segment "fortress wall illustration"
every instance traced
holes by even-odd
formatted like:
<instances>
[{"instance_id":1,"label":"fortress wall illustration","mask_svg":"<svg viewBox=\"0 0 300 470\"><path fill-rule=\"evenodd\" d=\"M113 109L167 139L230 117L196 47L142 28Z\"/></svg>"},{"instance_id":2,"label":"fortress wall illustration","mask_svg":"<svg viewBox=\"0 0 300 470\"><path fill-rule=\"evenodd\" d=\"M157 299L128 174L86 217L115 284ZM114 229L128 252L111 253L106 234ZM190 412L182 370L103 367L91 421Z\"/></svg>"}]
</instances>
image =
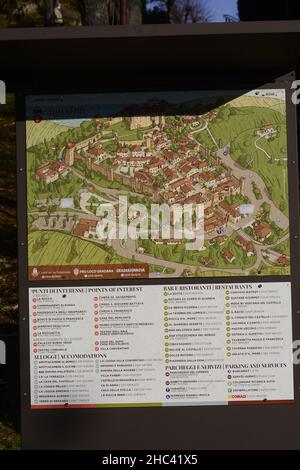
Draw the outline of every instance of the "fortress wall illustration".
<instances>
[{"instance_id":1,"label":"fortress wall illustration","mask_svg":"<svg viewBox=\"0 0 300 470\"><path fill-rule=\"evenodd\" d=\"M75 148L76 150L80 150L85 148L87 149L89 145L94 143L98 139L101 137L101 131L93 136L86 139L76 144Z\"/></svg>"},{"instance_id":2,"label":"fortress wall illustration","mask_svg":"<svg viewBox=\"0 0 300 470\"><path fill-rule=\"evenodd\" d=\"M80 160L85 163L86 161L86 157L81 156L79 153L74 153L74 158Z\"/></svg>"},{"instance_id":3,"label":"fortress wall illustration","mask_svg":"<svg viewBox=\"0 0 300 470\"><path fill-rule=\"evenodd\" d=\"M121 138L118 139L121 144L130 145L141 145L143 142L143 140L124 140Z\"/></svg>"},{"instance_id":4,"label":"fortress wall illustration","mask_svg":"<svg viewBox=\"0 0 300 470\"><path fill-rule=\"evenodd\" d=\"M120 183L128 186L132 188L136 192L144 192L148 194L154 194L153 199L158 202L160 200L159 196L155 194L155 189L151 185L147 185L135 180L133 177L122 175L116 172L112 169L104 167L91 162L89 165L89 159L80 155L81 154L75 154L75 158L85 163L86 167L91 170L97 172L101 174L110 181L116 181Z\"/></svg>"},{"instance_id":5,"label":"fortress wall illustration","mask_svg":"<svg viewBox=\"0 0 300 470\"><path fill-rule=\"evenodd\" d=\"M80 154L75 154L75 158L82 161L86 166L90 170L97 172L101 174L110 181L116 181L120 183L130 187L136 192L140 192L152 195L154 202L159 202L162 200L159 196L155 191L154 187L148 184L141 183L132 177L115 172L112 168L106 168L100 165L93 163L90 158L81 156ZM244 182L238 179L232 175L232 170L224 166L224 171L226 171L232 179L236 182L237 187L234 191L231 187L230 195L240 193L242 196L244 193ZM219 197L212 192L212 197L205 207L211 206L219 200Z\"/></svg>"}]
</instances>

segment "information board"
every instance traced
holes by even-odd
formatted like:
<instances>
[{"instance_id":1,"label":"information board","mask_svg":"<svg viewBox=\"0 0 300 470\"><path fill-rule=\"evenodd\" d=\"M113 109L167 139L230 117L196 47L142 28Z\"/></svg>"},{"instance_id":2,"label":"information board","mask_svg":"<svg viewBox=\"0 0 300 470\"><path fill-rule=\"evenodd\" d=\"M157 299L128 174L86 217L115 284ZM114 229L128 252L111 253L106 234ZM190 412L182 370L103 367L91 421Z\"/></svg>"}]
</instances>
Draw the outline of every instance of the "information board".
<instances>
[{"instance_id":1,"label":"information board","mask_svg":"<svg viewBox=\"0 0 300 470\"><path fill-rule=\"evenodd\" d=\"M155 91L132 93L116 93L28 95L24 98L25 117L22 126L24 149L19 161L26 170L26 186L22 183L22 214L27 213L24 228L23 300L28 306L28 326L22 327L23 351L29 352L24 381L27 418L36 416L39 421L45 413L80 413L108 413L117 420L129 411L142 414L147 421L150 407L158 421L168 409L178 417L182 409L192 420L191 408L205 416L227 416L238 422L234 409L259 409L286 409L295 405L295 385L292 342L295 338L295 293L298 225L298 188L294 121L290 92L285 83L280 82L251 90ZM74 424L78 415L67 415ZM108 435L114 435L112 426Z\"/></svg>"}]
</instances>

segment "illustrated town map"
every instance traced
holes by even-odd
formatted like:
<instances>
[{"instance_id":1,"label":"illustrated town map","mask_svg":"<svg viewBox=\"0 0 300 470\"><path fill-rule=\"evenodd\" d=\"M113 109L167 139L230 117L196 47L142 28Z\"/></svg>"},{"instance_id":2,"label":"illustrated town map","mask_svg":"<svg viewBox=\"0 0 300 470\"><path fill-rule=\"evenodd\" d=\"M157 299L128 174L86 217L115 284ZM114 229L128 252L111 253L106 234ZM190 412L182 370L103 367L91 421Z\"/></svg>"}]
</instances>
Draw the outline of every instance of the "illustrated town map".
<instances>
[{"instance_id":1,"label":"illustrated town map","mask_svg":"<svg viewBox=\"0 0 300 470\"><path fill-rule=\"evenodd\" d=\"M285 89L260 89L247 92L183 92L45 96L27 96L26 140L27 146L28 265L30 280L158 278L286 275L290 272L289 220ZM169 237L144 235L151 223L151 208L152 204L169 206L200 205L204 208L203 242L187 250L187 239L176 237L175 223L171 216ZM140 236L132 238L127 234L114 237L99 235L99 228L109 213L115 218L114 227L124 229L125 224L144 229ZM113 208L113 212L102 212L101 207ZM121 210L120 198L128 204Z\"/></svg>"}]
</instances>

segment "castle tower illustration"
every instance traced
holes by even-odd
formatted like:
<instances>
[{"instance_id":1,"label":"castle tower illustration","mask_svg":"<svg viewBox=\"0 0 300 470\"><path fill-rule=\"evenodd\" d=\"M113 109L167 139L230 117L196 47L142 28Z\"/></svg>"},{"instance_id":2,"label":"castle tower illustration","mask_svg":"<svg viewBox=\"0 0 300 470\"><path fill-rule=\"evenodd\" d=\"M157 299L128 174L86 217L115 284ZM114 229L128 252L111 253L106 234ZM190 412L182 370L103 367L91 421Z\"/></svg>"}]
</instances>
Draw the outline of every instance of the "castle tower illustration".
<instances>
[{"instance_id":1,"label":"castle tower illustration","mask_svg":"<svg viewBox=\"0 0 300 470\"><path fill-rule=\"evenodd\" d=\"M68 166L72 166L74 163L74 153L75 145L72 143L68 143L66 146L65 154L64 159L65 164Z\"/></svg>"},{"instance_id":2,"label":"castle tower illustration","mask_svg":"<svg viewBox=\"0 0 300 470\"><path fill-rule=\"evenodd\" d=\"M86 159L86 166L88 170L91 170L92 168L92 159L89 155Z\"/></svg>"},{"instance_id":3,"label":"castle tower illustration","mask_svg":"<svg viewBox=\"0 0 300 470\"><path fill-rule=\"evenodd\" d=\"M150 137L146 137L145 141L146 145L147 148L150 149L152 148L152 139Z\"/></svg>"},{"instance_id":4,"label":"castle tower illustration","mask_svg":"<svg viewBox=\"0 0 300 470\"><path fill-rule=\"evenodd\" d=\"M127 121L129 125L130 130L132 130L146 127L150 127L152 123L151 122L151 118L148 116L132 116L127 118Z\"/></svg>"},{"instance_id":5,"label":"castle tower illustration","mask_svg":"<svg viewBox=\"0 0 300 470\"><path fill-rule=\"evenodd\" d=\"M125 120L128 124L130 129L131 130L148 127L155 125L159 126L160 128L164 128L165 126L165 116L129 116L131 117L126 117Z\"/></svg>"},{"instance_id":6,"label":"castle tower illustration","mask_svg":"<svg viewBox=\"0 0 300 470\"><path fill-rule=\"evenodd\" d=\"M161 116L163 115L155 117L156 124L159 125L159 126L162 130L165 126L165 116Z\"/></svg>"}]
</instances>

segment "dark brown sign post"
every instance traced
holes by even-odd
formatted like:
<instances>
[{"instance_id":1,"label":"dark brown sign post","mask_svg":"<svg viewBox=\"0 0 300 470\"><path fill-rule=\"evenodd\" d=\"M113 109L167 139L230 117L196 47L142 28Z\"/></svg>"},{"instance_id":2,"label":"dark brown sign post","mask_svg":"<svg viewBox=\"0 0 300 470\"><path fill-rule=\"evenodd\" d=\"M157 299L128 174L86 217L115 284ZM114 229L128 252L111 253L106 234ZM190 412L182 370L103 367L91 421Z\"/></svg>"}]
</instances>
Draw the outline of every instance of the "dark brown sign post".
<instances>
[{"instance_id":1,"label":"dark brown sign post","mask_svg":"<svg viewBox=\"0 0 300 470\"><path fill-rule=\"evenodd\" d=\"M295 88L300 22L96 27L0 31L1 79L17 96L17 148L22 437L24 449L299 449L300 385L294 342L299 338L299 194ZM172 208L168 236L162 235L167 223L149 237L140 235L142 226L147 233L155 217L153 206L161 204ZM177 225L187 219L174 210L190 206L193 222L200 222L190 238L191 224L181 237Z\"/></svg>"}]
</instances>

